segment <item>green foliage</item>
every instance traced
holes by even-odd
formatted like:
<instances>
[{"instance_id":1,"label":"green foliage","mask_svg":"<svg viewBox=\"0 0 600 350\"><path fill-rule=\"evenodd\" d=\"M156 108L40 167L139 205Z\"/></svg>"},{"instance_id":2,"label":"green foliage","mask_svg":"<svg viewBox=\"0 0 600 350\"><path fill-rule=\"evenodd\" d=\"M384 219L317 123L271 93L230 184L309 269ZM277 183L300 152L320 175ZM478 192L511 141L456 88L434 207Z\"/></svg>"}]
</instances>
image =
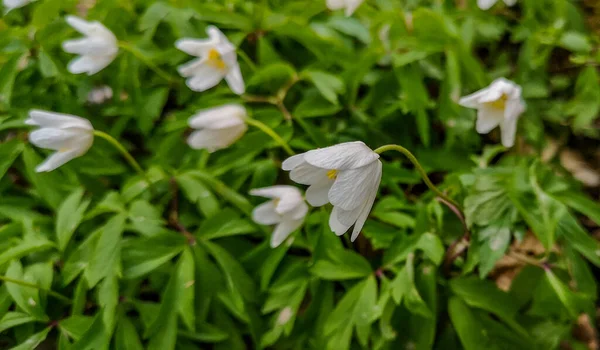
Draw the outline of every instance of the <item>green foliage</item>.
<instances>
[{"instance_id":1,"label":"green foliage","mask_svg":"<svg viewBox=\"0 0 600 350\"><path fill-rule=\"evenodd\" d=\"M584 344L574 334L584 315L594 321L598 304L599 240L590 233L600 226L598 188L581 184L562 161L546 156L554 141L583 155L597 175L600 99L598 33L586 27L587 8L578 0L519 0L513 8L500 1L490 10L480 11L476 1L365 0L351 17L326 8L326 0L210 1L186 0L39 0L8 12L0 20L0 199L0 348L23 349L305 349L584 349ZM297 153L359 139L372 148L394 143L411 149L439 189L462 206L448 206L427 188L415 168L400 154L382 153L383 177L372 212L356 242L333 235L328 224L331 207L311 208L303 226L275 249L268 246L272 229L252 222L252 209L262 201L247 195L251 189L279 184L294 185L279 167L288 155L280 143L286 143ZM144 169L137 174L108 141L96 137L93 147L84 155L47 174L35 170L48 153L27 142L31 129L24 123L31 108L79 115L119 141ZM205 37L208 24L219 27L235 47L247 92L235 96L225 82L201 93L189 90L176 68L191 58L174 47L176 39ZM460 97L481 89L500 76L520 84L528 108L519 121L515 148L501 147L499 131L479 136L475 131L475 112L457 105ZM188 119L200 110L229 103L243 104L251 117L281 138L277 141L251 124L244 136L228 148L211 153L187 146ZM64 52L60 43L76 36L63 20L68 14L102 22L120 40L120 53L104 70L91 76L70 74L67 67L73 56ZM89 93L105 85L114 93L99 104L88 100ZM510 274L509 286L501 279Z\"/></svg>"}]
</instances>

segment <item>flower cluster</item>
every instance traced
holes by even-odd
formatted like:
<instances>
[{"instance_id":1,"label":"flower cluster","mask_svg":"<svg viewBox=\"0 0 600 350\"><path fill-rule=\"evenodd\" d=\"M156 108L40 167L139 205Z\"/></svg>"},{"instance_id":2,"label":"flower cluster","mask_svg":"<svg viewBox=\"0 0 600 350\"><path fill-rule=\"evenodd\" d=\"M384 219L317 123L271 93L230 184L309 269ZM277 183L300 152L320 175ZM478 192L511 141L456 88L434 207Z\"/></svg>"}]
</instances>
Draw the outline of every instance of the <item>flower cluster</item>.
<instances>
[{"instance_id":1,"label":"flower cluster","mask_svg":"<svg viewBox=\"0 0 600 350\"><path fill-rule=\"evenodd\" d=\"M292 233L301 227L309 210L305 200L314 207L332 204L329 225L334 234L342 235L352 227L351 241L356 240L374 204L382 177L382 164L379 154L360 141L354 141L309 151L289 157L282 164L282 169L289 172L290 180L308 187L304 196L297 187L280 185L251 190L250 194L271 199L255 208L252 217L257 224L276 226L271 239L271 247L277 247ZM193 91L202 92L214 87L224 79L233 93L241 96L245 91L245 84L237 59L236 48L217 27L207 26L207 39L182 38L174 43L176 48L196 58L178 67L179 74L186 79L186 85ZM36 110L32 110L26 123L40 128L28 134L31 144L56 151L36 168L38 172L51 171L88 151L94 142L94 136L110 137L106 134L95 130L89 121L77 116ZM459 99L459 105L477 110L476 132L484 134L499 126L504 147L514 146L518 119L525 110L519 85L500 77L484 89ZM250 125L254 125L281 141L273 131L251 118L243 105L232 103L198 111L189 120L189 126L193 130L186 140L190 147L214 152L228 147L242 137ZM87 21L75 16L66 16L66 22L84 37L65 41L62 46L65 52L80 55L69 63L68 70L72 73L93 75L107 67L118 56L120 47L125 47L108 28L96 21ZM347 16L351 16L361 4L363 0L326 0L330 10L344 10ZM90 103L100 103L113 97L109 86L95 90L89 97ZM5 7L9 10L26 5L30 0L4 0ZM489 9L497 1L491 0L477 0L480 9ZM508 6L516 1L504 0ZM132 164L138 169L137 162ZM288 147L286 151L293 153Z\"/></svg>"}]
</instances>

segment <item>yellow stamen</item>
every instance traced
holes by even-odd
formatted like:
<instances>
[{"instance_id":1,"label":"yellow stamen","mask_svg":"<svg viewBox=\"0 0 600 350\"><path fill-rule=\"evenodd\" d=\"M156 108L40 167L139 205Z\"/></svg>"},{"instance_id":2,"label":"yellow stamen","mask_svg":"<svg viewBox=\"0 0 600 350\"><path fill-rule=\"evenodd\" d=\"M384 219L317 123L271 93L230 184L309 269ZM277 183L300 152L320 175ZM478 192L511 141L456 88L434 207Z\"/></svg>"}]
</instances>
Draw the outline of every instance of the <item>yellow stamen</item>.
<instances>
[{"instance_id":1,"label":"yellow stamen","mask_svg":"<svg viewBox=\"0 0 600 350\"><path fill-rule=\"evenodd\" d=\"M491 107L497 109L504 110L506 105L506 102L508 98L504 93L498 100L491 102L486 103Z\"/></svg>"},{"instance_id":2,"label":"yellow stamen","mask_svg":"<svg viewBox=\"0 0 600 350\"><path fill-rule=\"evenodd\" d=\"M207 57L207 63L211 66L220 70L222 70L226 69L226 65L222 58L220 54L215 48L209 50Z\"/></svg>"},{"instance_id":3,"label":"yellow stamen","mask_svg":"<svg viewBox=\"0 0 600 350\"><path fill-rule=\"evenodd\" d=\"M332 180L336 179L337 175L337 170L333 169L327 172L327 177Z\"/></svg>"}]
</instances>

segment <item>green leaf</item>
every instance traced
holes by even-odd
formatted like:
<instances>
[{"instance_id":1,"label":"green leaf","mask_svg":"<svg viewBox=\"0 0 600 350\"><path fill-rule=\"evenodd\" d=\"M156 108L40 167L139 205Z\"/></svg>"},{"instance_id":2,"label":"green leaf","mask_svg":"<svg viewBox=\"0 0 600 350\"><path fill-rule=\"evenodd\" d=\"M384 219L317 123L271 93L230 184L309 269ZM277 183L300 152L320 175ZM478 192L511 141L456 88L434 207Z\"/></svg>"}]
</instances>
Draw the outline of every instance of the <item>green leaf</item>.
<instances>
[{"instance_id":1,"label":"green leaf","mask_svg":"<svg viewBox=\"0 0 600 350\"><path fill-rule=\"evenodd\" d=\"M186 240L182 235L168 232L152 237L126 240L123 244L121 253L124 279L132 279L141 277L151 272L169 261L183 250L186 244Z\"/></svg>"},{"instance_id":2,"label":"green leaf","mask_svg":"<svg viewBox=\"0 0 600 350\"><path fill-rule=\"evenodd\" d=\"M6 330L20 325L29 323L37 321L36 317L30 315L25 313L19 312L7 312L0 320L0 334Z\"/></svg>"},{"instance_id":3,"label":"green leaf","mask_svg":"<svg viewBox=\"0 0 600 350\"><path fill-rule=\"evenodd\" d=\"M565 307L572 319L576 319L579 314L589 309L589 307L593 306L593 301L570 290L550 269L545 269L545 275L548 281L561 302Z\"/></svg>"},{"instance_id":4,"label":"green leaf","mask_svg":"<svg viewBox=\"0 0 600 350\"><path fill-rule=\"evenodd\" d=\"M360 255L350 250L335 250L331 252L326 259L317 260L314 265L310 268L310 272L314 275L323 279L330 280L341 280L361 278L368 276L373 273L371 267L368 261Z\"/></svg>"},{"instance_id":5,"label":"green leaf","mask_svg":"<svg viewBox=\"0 0 600 350\"><path fill-rule=\"evenodd\" d=\"M52 327L47 327L42 331L34 334L27 338L24 342L19 345L12 348L9 350L35 350L46 338L49 333L52 329Z\"/></svg>"},{"instance_id":6,"label":"green leaf","mask_svg":"<svg viewBox=\"0 0 600 350\"><path fill-rule=\"evenodd\" d=\"M582 33L574 31L567 31L560 37L558 45L568 50L575 52L579 52L586 53L591 51L593 47L588 37Z\"/></svg>"},{"instance_id":7,"label":"green leaf","mask_svg":"<svg viewBox=\"0 0 600 350\"><path fill-rule=\"evenodd\" d=\"M130 350L143 350L144 348L141 342L138 334L135 327L128 317L124 316L121 316L116 330L115 342L117 349Z\"/></svg>"},{"instance_id":8,"label":"green leaf","mask_svg":"<svg viewBox=\"0 0 600 350\"><path fill-rule=\"evenodd\" d=\"M305 75L314 83L316 87L324 98L330 102L336 105L338 104L338 99L337 95L345 93L345 86L343 81L335 75L320 71L312 70L307 70L302 73L303 77Z\"/></svg>"},{"instance_id":9,"label":"green leaf","mask_svg":"<svg viewBox=\"0 0 600 350\"><path fill-rule=\"evenodd\" d=\"M510 231L510 227L509 223L503 222L496 222L480 230L478 235L480 243L479 251L480 261L479 271L480 277L484 278L494 267L497 261L503 257L511 241L512 236Z\"/></svg>"},{"instance_id":10,"label":"green leaf","mask_svg":"<svg viewBox=\"0 0 600 350\"><path fill-rule=\"evenodd\" d=\"M573 191L566 191L558 194L552 194L552 196L568 206L573 209L586 216L591 220L598 225L600 225L600 203L591 199L587 196Z\"/></svg>"},{"instance_id":11,"label":"green leaf","mask_svg":"<svg viewBox=\"0 0 600 350\"><path fill-rule=\"evenodd\" d=\"M600 243L586 232L572 215L568 214L563 216L558 223L557 230L557 237L566 239L573 247L595 265L600 267Z\"/></svg>"},{"instance_id":12,"label":"green leaf","mask_svg":"<svg viewBox=\"0 0 600 350\"><path fill-rule=\"evenodd\" d=\"M0 106L11 107L11 100L15 79L18 73L18 64L23 54L22 51L14 54L6 61L5 61L0 69Z\"/></svg>"},{"instance_id":13,"label":"green leaf","mask_svg":"<svg viewBox=\"0 0 600 350\"><path fill-rule=\"evenodd\" d=\"M89 316L76 315L62 320L57 324L61 332L62 333L67 335L76 341L82 338L84 334L88 331L94 322L94 318Z\"/></svg>"},{"instance_id":14,"label":"green leaf","mask_svg":"<svg viewBox=\"0 0 600 350\"><path fill-rule=\"evenodd\" d=\"M146 201L142 200L136 200L131 205L129 212L129 221L136 231L145 236L154 236L164 231L165 222L159 210Z\"/></svg>"},{"instance_id":15,"label":"green leaf","mask_svg":"<svg viewBox=\"0 0 600 350\"><path fill-rule=\"evenodd\" d=\"M41 238L37 237L38 238L21 241L16 245L11 247L2 253L0 255L0 265L3 265L8 262L14 259L18 259L33 253L46 250L54 247L54 243Z\"/></svg>"},{"instance_id":16,"label":"green leaf","mask_svg":"<svg viewBox=\"0 0 600 350\"><path fill-rule=\"evenodd\" d=\"M406 66L404 67L396 67L394 70L396 77L402 89L402 100L406 112L410 112L414 114L416 118L416 123L419 136L425 146L430 146L430 124L426 110L431 104L427 90L420 72L415 66Z\"/></svg>"},{"instance_id":17,"label":"green leaf","mask_svg":"<svg viewBox=\"0 0 600 350\"><path fill-rule=\"evenodd\" d=\"M208 219L204 221L198 230L198 236L204 239L212 239L225 237L256 232L256 226L246 219L239 218L239 214L230 208L226 208Z\"/></svg>"},{"instance_id":18,"label":"green leaf","mask_svg":"<svg viewBox=\"0 0 600 350\"><path fill-rule=\"evenodd\" d=\"M105 328L102 317L102 313L98 312L94 318L92 323L79 340L76 341L73 345L73 349L82 350L108 350L109 344L110 344L111 336Z\"/></svg>"},{"instance_id":19,"label":"green leaf","mask_svg":"<svg viewBox=\"0 0 600 350\"><path fill-rule=\"evenodd\" d=\"M41 304L39 290L28 286L24 286L14 283L6 283L6 287L10 295L19 308L38 320L43 321L49 320L44 311L44 305ZM38 283L25 276L21 263L17 260L13 260L6 272L6 277L16 280L24 281L31 284L35 284Z\"/></svg>"},{"instance_id":20,"label":"green leaf","mask_svg":"<svg viewBox=\"0 0 600 350\"><path fill-rule=\"evenodd\" d=\"M335 114L342 110L342 107L336 103L332 103L322 96L322 95L318 90L312 89L314 90L307 90L302 99L296 106L292 114L301 118L322 117Z\"/></svg>"},{"instance_id":21,"label":"green leaf","mask_svg":"<svg viewBox=\"0 0 600 350\"><path fill-rule=\"evenodd\" d=\"M192 203L196 203L200 212L204 214L205 217L210 217L217 213L220 209L220 205L216 197L203 182L188 174L181 174L176 177L177 182L182 189L184 194Z\"/></svg>"},{"instance_id":22,"label":"green leaf","mask_svg":"<svg viewBox=\"0 0 600 350\"><path fill-rule=\"evenodd\" d=\"M484 330L481 326L479 321L468 306L461 300L457 297L450 297L448 304L448 312L453 325L458 335L465 350L479 350L488 344L488 339Z\"/></svg>"},{"instance_id":23,"label":"green leaf","mask_svg":"<svg viewBox=\"0 0 600 350\"><path fill-rule=\"evenodd\" d=\"M90 202L89 200L83 201L82 203L82 199L84 192L83 188L79 188L72 192L61 204L58 209L57 214L55 231L57 236L58 243L60 251L64 251L72 236L76 229L83 219L84 214Z\"/></svg>"},{"instance_id":24,"label":"green leaf","mask_svg":"<svg viewBox=\"0 0 600 350\"><path fill-rule=\"evenodd\" d=\"M15 160L20 155L24 148L24 144L17 139L15 139L7 142L0 143L0 180L2 179Z\"/></svg>"},{"instance_id":25,"label":"green leaf","mask_svg":"<svg viewBox=\"0 0 600 350\"><path fill-rule=\"evenodd\" d=\"M194 266L195 262L193 255L189 249L185 249L180 257L181 261L178 267L179 282L183 284L180 301L178 304L178 312L189 331L195 331L196 318L195 311L196 313L195 300L195 290L194 286L195 280L195 270Z\"/></svg>"},{"instance_id":26,"label":"green leaf","mask_svg":"<svg viewBox=\"0 0 600 350\"><path fill-rule=\"evenodd\" d=\"M59 70L53 58L44 50L40 50L38 55L39 65L40 71L43 77L48 78L56 77L60 74Z\"/></svg>"},{"instance_id":27,"label":"green leaf","mask_svg":"<svg viewBox=\"0 0 600 350\"><path fill-rule=\"evenodd\" d=\"M100 230L100 235L97 242L88 267L85 272L89 287L92 288L103 278L113 272L119 262L120 256L121 237L124 230L126 217L125 215L119 214L110 219Z\"/></svg>"},{"instance_id":28,"label":"green leaf","mask_svg":"<svg viewBox=\"0 0 600 350\"><path fill-rule=\"evenodd\" d=\"M597 117L600 110L600 85L598 73L595 67L588 66L581 71L577 80L575 88L574 99L568 104L566 113L569 115L574 116L573 127L576 131L580 131L586 128L588 128Z\"/></svg>"},{"instance_id":29,"label":"green leaf","mask_svg":"<svg viewBox=\"0 0 600 350\"><path fill-rule=\"evenodd\" d=\"M57 171L48 173L37 173L35 170L36 166L42 162L42 158L37 155L33 149L29 147L25 147L23 154L23 160L25 164L28 179L32 182L37 193L51 208L57 209L67 193L57 184L63 184L65 179Z\"/></svg>"}]
</instances>

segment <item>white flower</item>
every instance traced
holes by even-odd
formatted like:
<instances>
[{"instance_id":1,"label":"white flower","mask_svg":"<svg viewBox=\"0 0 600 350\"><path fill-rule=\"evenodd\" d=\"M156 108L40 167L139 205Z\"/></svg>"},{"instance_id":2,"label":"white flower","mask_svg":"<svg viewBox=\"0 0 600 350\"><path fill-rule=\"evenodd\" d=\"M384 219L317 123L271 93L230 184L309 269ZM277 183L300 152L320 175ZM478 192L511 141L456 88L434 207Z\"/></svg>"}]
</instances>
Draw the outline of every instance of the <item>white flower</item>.
<instances>
[{"instance_id":1,"label":"white flower","mask_svg":"<svg viewBox=\"0 0 600 350\"><path fill-rule=\"evenodd\" d=\"M330 228L338 235L342 235L354 224L354 228L351 238L352 242L356 239L369 214L375 199L382 175L382 165L378 154L374 152L361 141L344 143L329 147L309 151L305 153L293 156L285 160L282 165L283 170L291 171L290 178L294 181L301 184L310 185L306 192L306 199L312 206L322 206L329 202L334 205L329 222Z\"/></svg>"},{"instance_id":2,"label":"white flower","mask_svg":"<svg viewBox=\"0 0 600 350\"><path fill-rule=\"evenodd\" d=\"M465 107L478 109L477 118L476 129L479 134L486 134L499 125L501 130L502 138L502 144L506 147L512 147L514 143L518 119L525 110L525 104L522 99L521 94L521 87L513 82L503 78L494 81L490 86L472 94L461 98L458 103Z\"/></svg>"},{"instance_id":3,"label":"white flower","mask_svg":"<svg viewBox=\"0 0 600 350\"><path fill-rule=\"evenodd\" d=\"M186 82L187 86L192 90L202 92L215 86L224 78L233 92L239 95L244 93L245 89L244 82L237 59L235 46L229 42L225 35L217 28L209 25L206 31L209 37L208 39L198 39L184 38L176 41L175 46L182 51L197 58L179 67L178 70L183 77L188 78Z\"/></svg>"},{"instance_id":4,"label":"white flower","mask_svg":"<svg viewBox=\"0 0 600 350\"><path fill-rule=\"evenodd\" d=\"M498 2L498 0L479 0L477 1L478 7L482 10L487 10L491 8L494 4ZM503 0L506 5L508 6L512 6L516 4L517 0Z\"/></svg>"},{"instance_id":5,"label":"white flower","mask_svg":"<svg viewBox=\"0 0 600 350\"><path fill-rule=\"evenodd\" d=\"M308 207L303 198L301 193L296 187L281 185L251 190L249 194L273 199L256 207L252 213L252 219L257 223L264 225L270 225L277 224L277 225L272 235L270 245L274 248L278 246L293 232L301 226L308 211Z\"/></svg>"},{"instance_id":6,"label":"white flower","mask_svg":"<svg viewBox=\"0 0 600 350\"><path fill-rule=\"evenodd\" d=\"M92 75L100 71L109 65L114 60L118 53L118 43L116 38L113 33L98 21L89 22L75 16L67 16L66 20L69 25L85 36L82 38L64 41L62 45L65 52L81 55L69 63L68 68L69 72L76 74L85 73Z\"/></svg>"},{"instance_id":7,"label":"white flower","mask_svg":"<svg viewBox=\"0 0 600 350\"><path fill-rule=\"evenodd\" d=\"M211 152L228 147L240 138L241 138L248 128L245 120L247 117L246 109L242 106L237 104L227 104L222 106L202 110L190 118L188 123L191 128L200 129L191 133L187 141L190 146L195 149L206 149Z\"/></svg>"},{"instance_id":8,"label":"white flower","mask_svg":"<svg viewBox=\"0 0 600 350\"><path fill-rule=\"evenodd\" d=\"M90 122L86 119L71 115L37 110L31 110L25 124L38 126L41 128L28 134L30 142L38 147L49 149L57 151L36 168L36 172L46 172L54 170L69 161L86 153L93 144L93 127Z\"/></svg>"},{"instance_id":9,"label":"white flower","mask_svg":"<svg viewBox=\"0 0 600 350\"><path fill-rule=\"evenodd\" d=\"M23 7L35 0L3 0L4 12L7 13L12 10L22 7Z\"/></svg>"},{"instance_id":10,"label":"white flower","mask_svg":"<svg viewBox=\"0 0 600 350\"><path fill-rule=\"evenodd\" d=\"M105 85L93 88L87 95L87 101L92 104L102 104L109 100L113 98L113 91L110 86Z\"/></svg>"},{"instance_id":11,"label":"white flower","mask_svg":"<svg viewBox=\"0 0 600 350\"><path fill-rule=\"evenodd\" d=\"M347 16L351 16L364 0L326 0L327 7L331 10L334 10L345 9L345 15Z\"/></svg>"}]
</instances>

